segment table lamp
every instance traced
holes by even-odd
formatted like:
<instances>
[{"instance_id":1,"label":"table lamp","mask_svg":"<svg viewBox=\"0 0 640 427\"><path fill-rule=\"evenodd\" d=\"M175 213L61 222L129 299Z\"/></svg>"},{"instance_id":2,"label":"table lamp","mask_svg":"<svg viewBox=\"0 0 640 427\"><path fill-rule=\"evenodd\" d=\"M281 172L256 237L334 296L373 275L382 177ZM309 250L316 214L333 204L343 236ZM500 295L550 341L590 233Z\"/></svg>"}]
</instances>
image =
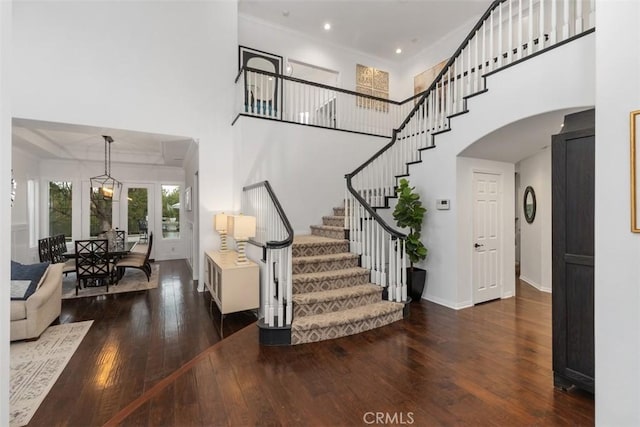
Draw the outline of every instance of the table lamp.
<instances>
[{"instance_id":1,"label":"table lamp","mask_svg":"<svg viewBox=\"0 0 640 427\"><path fill-rule=\"evenodd\" d=\"M214 216L214 227L215 231L219 232L221 240L220 252L228 252L227 239L227 233L228 215L223 213L219 213Z\"/></svg>"},{"instance_id":2,"label":"table lamp","mask_svg":"<svg viewBox=\"0 0 640 427\"><path fill-rule=\"evenodd\" d=\"M236 262L237 265L245 265L249 263L246 257L245 250L246 243L248 239L255 236L256 232L256 218L252 216L238 215L228 216L228 223L227 227L228 231L237 243L238 255Z\"/></svg>"}]
</instances>

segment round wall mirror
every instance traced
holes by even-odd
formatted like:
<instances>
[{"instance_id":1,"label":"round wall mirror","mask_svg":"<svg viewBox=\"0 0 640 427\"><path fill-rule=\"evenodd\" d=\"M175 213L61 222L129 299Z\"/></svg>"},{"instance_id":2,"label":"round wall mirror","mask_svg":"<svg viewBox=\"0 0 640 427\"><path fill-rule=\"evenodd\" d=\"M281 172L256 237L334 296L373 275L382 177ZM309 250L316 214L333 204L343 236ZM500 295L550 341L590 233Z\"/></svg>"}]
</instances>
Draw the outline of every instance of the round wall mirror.
<instances>
[{"instance_id":1,"label":"round wall mirror","mask_svg":"<svg viewBox=\"0 0 640 427\"><path fill-rule=\"evenodd\" d=\"M536 212L536 198L534 189L530 186L527 186L524 193L523 207L525 219L527 223L531 223L534 221Z\"/></svg>"}]
</instances>

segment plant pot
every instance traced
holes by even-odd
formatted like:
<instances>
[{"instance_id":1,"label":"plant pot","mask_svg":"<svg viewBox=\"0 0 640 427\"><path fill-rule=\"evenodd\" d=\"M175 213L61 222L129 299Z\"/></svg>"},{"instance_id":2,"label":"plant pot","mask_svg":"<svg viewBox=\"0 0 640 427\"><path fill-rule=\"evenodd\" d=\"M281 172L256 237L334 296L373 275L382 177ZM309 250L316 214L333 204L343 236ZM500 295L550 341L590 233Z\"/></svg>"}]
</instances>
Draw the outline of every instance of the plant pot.
<instances>
[{"instance_id":1,"label":"plant pot","mask_svg":"<svg viewBox=\"0 0 640 427\"><path fill-rule=\"evenodd\" d=\"M415 301L419 301L422 297L422 295L426 279L426 270L421 268L413 267L413 273L411 268L407 268L407 275L408 295Z\"/></svg>"}]
</instances>

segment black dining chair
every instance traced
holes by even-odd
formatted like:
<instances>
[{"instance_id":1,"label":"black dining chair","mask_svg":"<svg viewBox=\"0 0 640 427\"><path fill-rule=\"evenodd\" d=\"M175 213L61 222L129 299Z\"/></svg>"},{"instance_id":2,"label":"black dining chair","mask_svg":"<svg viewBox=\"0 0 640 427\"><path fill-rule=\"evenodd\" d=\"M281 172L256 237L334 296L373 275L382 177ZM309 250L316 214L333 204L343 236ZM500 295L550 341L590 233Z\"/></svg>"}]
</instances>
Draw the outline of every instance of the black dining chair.
<instances>
[{"instance_id":1,"label":"black dining chair","mask_svg":"<svg viewBox=\"0 0 640 427\"><path fill-rule=\"evenodd\" d=\"M49 238L50 254L52 263L64 263L63 272L65 276L69 273L74 272L76 268L75 263L76 265L75 259L67 259L64 255L67 251L66 238L64 234L59 234Z\"/></svg>"},{"instance_id":2,"label":"black dining chair","mask_svg":"<svg viewBox=\"0 0 640 427\"><path fill-rule=\"evenodd\" d=\"M76 273L77 277L76 288L76 296L81 286L86 287L90 282L95 286L99 286L106 285L106 292L108 292L110 283L113 283L115 269L110 259L108 240L104 239L93 239L89 240L75 240L76 266Z\"/></svg>"},{"instance_id":3,"label":"black dining chair","mask_svg":"<svg viewBox=\"0 0 640 427\"><path fill-rule=\"evenodd\" d=\"M39 258L40 262L51 262L50 239L51 238L47 237L38 240L38 248Z\"/></svg>"}]
</instances>

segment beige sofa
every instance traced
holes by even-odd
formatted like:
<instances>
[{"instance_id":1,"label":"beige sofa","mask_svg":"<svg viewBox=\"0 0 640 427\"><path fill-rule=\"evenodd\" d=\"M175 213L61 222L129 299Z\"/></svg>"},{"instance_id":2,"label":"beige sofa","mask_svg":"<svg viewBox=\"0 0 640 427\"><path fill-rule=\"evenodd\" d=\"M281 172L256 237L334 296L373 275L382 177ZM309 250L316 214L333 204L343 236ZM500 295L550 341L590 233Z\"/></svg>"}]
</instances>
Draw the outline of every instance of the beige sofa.
<instances>
[{"instance_id":1,"label":"beige sofa","mask_svg":"<svg viewBox=\"0 0 640 427\"><path fill-rule=\"evenodd\" d=\"M10 310L11 319L10 336L10 341L38 338L42 333L61 313L62 277L64 263L59 263L50 265L45 272L38 288L27 300L12 300Z\"/></svg>"}]
</instances>

